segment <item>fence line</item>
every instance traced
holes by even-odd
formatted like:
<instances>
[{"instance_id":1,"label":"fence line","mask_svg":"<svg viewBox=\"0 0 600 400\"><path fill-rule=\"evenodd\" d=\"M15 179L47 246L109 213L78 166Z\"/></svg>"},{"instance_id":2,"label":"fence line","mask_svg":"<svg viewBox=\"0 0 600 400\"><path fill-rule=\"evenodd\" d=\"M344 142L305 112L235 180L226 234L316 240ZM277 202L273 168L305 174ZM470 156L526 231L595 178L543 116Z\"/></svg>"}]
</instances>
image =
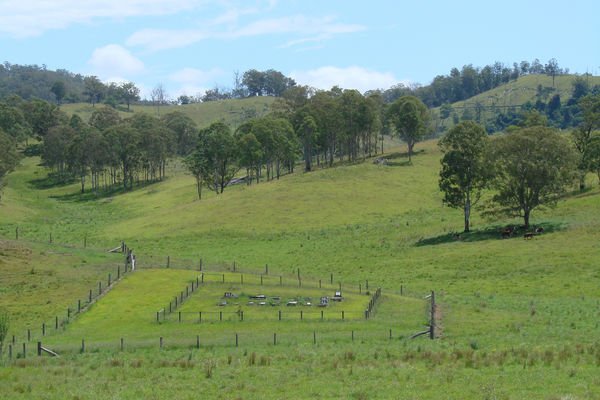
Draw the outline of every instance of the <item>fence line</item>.
<instances>
[{"instance_id":1,"label":"fence line","mask_svg":"<svg viewBox=\"0 0 600 400\"><path fill-rule=\"evenodd\" d=\"M115 275L109 272L105 280L99 281L97 286L89 290L86 296L77 300L77 302L68 306L65 313L61 315L57 315L48 323L44 321L39 329L28 328L26 332L23 336L23 341L30 342L47 336L55 333L66 326L72 320L84 312L100 298L113 288L116 283L121 280L123 276L132 270L134 264L135 256L126 245L122 243L121 249L127 256L124 262L123 268L118 264ZM13 334L11 340L13 348L17 341L17 336Z\"/></svg>"},{"instance_id":2,"label":"fence line","mask_svg":"<svg viewBox=\"0 0 600 400\"><path fill-rule=\"evenodd\" d=\"M156 350L185 348L187 349L219 346L226 347L255 346L261 345L284 346L295 346L301 344L351 344L357 342L364 343L385 342L408 339L408 335L395 333L392 328L373 331L357 331L353 330L343 331L308 331L301 335L297 333L283 333L275 331L270 333L261 333L257 334L247 333L231 332L216 338L214 336L206 337L196 335L187 339L179 337L171 341L161 335L154 340L127 340L123 337L117 338L113 340L93 343L82 339L80 343L74 344L61 344L45 347L42 340L37 341L38 356L42 356L40 348L47 354L59 356L68 353L83 353L91 351L110 350L126 351L147 348L156 348ZM35 353L24 341L21 349L10 344L7 349L9 361L30 356Z\"/></svg>"}]
</instances>

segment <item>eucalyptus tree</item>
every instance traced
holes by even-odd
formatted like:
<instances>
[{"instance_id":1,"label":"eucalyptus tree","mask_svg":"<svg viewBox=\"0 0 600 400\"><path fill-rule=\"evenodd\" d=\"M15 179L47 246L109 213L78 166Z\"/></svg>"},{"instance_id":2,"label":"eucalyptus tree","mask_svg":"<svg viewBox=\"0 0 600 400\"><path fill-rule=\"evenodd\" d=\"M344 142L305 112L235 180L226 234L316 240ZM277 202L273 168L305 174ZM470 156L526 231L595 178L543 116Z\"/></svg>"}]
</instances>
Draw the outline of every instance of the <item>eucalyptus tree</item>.
<instances>
[{"instance_id":1,"label":"eucalyptus tree","mask_svg":"<svg viewBox=\"0 0 600 400\"><path fill-rule=\"evenodd\" d=\"M488 137L484 128L473 121L462 121L450 129L446 134L444 138L439 141L439 146L443 154L441 162L442 166L440 173L439 186L444 195L443 202L450 207L462 209L464 213L464 232L469 232L469 224L472 207L480 200L482 191L486 186L491 175L490 165L487 159Z\"/></svg>"},{"instance_id":2,"label":"eucalyptus tree","mask_svg":"<svg viewBox=\"0 0 600 400\"><path fill-rule=\"evenodd\" d=\"M66 177L66 170L68 154L68 149L71 142L76 135L76 131L68 125L59 125L49 129L43 140L41 158L47 166L56 172L57 181L62 182Z\"/></svg>"},{"instance_id":3,"label":"eucalyptus tree","mask_svg":"<svg viewBox=\"0 0 600 400\"><path fill-rule=\"evenodd\" d=\"M590 169L592 157L592 149L591 145L594 138L594 131L600 129L600 94L594 95L587 95L581 98L579 102L579 107L582 113L583 121L577 128L572 131L572 135L576 150L579 154L578 168L579 172L580 190L585 188L585 176Z\"/></svg>"},{"instance_id":4,"label":"eucalyptus tree","mask_svg":"<svg viewBox=\"0 0 600 400\"><path fill-rule=\"evenodd\" d=\"M106 105L102 107L94 110L91 114L89 120L89 125L90 125L101 131L104 131L110 127L117 125L121 122L121 118L118 112L112 107Z\"/></svg>"},{"instance_id":5,"label":"eucalyptus tree","mask_svg":"<svg viewBox=\"0 0 600 400\"><path fill-rule=\"evenodd\" d=\"M2 189L4 185L4 179L7 174L14 170L14 169L18 164L21 155L17 152L16 145L15 141L7 134L0 128L0 201L2 197Z\"/></svg>"},{"instance_id":6,"label":"eucalyptus tree","mask_svg":"<svg viewBox=\"0 0 600 400\"><path fill-rule=\"evenodd\" d=\"M424 139L429 130L429 123L432 119L428 109L422 101L416 97L411 95L406 95L395 101L388 109L388 115L395 129L396 134L407 143L408 151L409 163L411 160L413 149L416 143Z\"/></svg>"},{"instance_id":7,"label":"eucalyptus tree","mask_svg":"<svg viewBox=\"0 0 600 400\"><path fill-rule=\"evenodd\" d=\"M512 132L494 139L491 143L491 159L495 173L492 183L497 192L493 197L493 201L500 207L491 211L522 217L527 228L529 224L531 211L538 207L555 204L561 195L573 182L576 163L576 157L568 141L550 127L534 126L516 130Z\"/></svg>"}]
</instances>

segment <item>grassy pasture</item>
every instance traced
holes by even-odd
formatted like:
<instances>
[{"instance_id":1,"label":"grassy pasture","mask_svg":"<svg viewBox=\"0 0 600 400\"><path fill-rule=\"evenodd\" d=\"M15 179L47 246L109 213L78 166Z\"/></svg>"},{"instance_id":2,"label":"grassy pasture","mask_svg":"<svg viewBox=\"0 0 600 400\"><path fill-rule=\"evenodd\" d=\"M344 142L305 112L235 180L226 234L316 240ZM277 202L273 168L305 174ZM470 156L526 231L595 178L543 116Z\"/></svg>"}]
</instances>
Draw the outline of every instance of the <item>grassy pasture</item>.
<instances>
[{"instance_id":1,"label":"grassy pasture","mask_svg":"<svg viewBox=\"0 0 600 400\"><path fill-rule=\"evenodd\" d=\"M199 271L170 269L140 271L125 278L99 302L59 333L44 339L48 346L64 353L62 360L19 360L0 370L0 380L10 380L6 398L58 398L62 392L79 398L160 398L161 391L171 390L172 397L264 398L439 398L440 389L448 398L598 398L600 380L596 377L600 358L598 339L599 282L600 192L595 178L590 175L588 191L570 193L553 209L533 211L533 223L546 231L532 240L499 238L504 226L522 224L515 219L486 220L474 215L474 231L456 240L451 235L463 225L461 211L444 208L436 185L440 155L434 142L418 143L413 165L407 166L403 148L391 153L392 165L380 166L365 163L290 175L274 182L228 188L222 196L207 192L202 202L195 199L193 179L172 163L168 179L124 193L102 194L98 199L77 194L77 183L53 187L35 159L25 159L21 167L9 176L5 197L0 204L0 237L11 238L19 225L21 242L13 245L58 251L59 245L42 244L52 231L55 242L78 246L87 234L88 250L62 247L95 265L113 259L101 252L124 241L137 253L139 266L160 267L170 255L172 267L197 268L200 257L211 269L223 271L235 283L232 264L235 259L238 270L260 272L268 262L270 274L293 278L299 267L307 280L329 282L330 274L345 287L354 287L368 279L371 287L382 285L385 293L372 321L252 321L249 312L244 320L180 323L173 319L157 325L154 314L196 277ZM436 289L439 339L433 342L421 338L408 341L407 336L423 329L428 317L423 295ZM233 283L223 286L216 281L205 286L211 295L191 298L180 309L194 311L217 302L223 291L243 291ZM19 279L7 277L1 287L31 285L36 277L24 274ZM32 291L27 302L16 304L8 299L13 314L36 302ZM4 265L22 265L18 254L11 250L4 255ZM48 268L60 271L59 257L48 257ZM33 373L55 383L37 384L27 377ZM246 281L248 295L261 288L258 283ZM89 352L78 354L81 338L89 344ZM62 297L59 285L45 296ZM118 352L119 338L124 337L126 350ZM159 336L165 337L165 349L158 351ZM197 335L201 336L201 350L194 350ZM240 347L234 347L234 334L239 333ZM278 334L278 347L272 345L274 331ZM406 296L397 296L402 284ZM313 344L313 332L317 332L317 346ZM355 343L349 336L355 330Z\"/></svg>"},{"instance_id":2,"label":"grassy pasture","mask_svg":"<svg viewBox=\"0 0 600 400\"><path fill-rule=\"evenodd\" d=\"M215 122L222 121L235 128L249 117L258 117L263 115L270 111L271 104L274 102L275 98L271 97L254 97L245 99L234 99L184 105L173 105L157 107L144 105L132 105L129 112L121 106L118 110L122 118L126 118L136 112L144 112L155 116L159 116L176 111L181 112L189 117L201 128L205 127ZM98 107L104 107L101 104L94 107L87 103L63 104L60 108L69 115L73 114L77 114L86 121L88 121L93 111Z\"/></svg>"}]
</instances>

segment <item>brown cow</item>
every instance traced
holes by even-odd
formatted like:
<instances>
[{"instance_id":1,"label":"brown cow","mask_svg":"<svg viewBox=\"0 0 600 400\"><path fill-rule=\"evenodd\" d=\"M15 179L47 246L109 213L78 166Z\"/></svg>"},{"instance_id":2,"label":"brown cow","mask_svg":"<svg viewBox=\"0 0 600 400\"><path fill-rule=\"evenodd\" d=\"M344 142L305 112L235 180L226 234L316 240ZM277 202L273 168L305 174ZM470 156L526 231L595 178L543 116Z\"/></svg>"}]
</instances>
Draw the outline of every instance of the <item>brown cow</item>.
<instances>
[{"instance_id":1,"label":"brown cow","mask_svg":"<svg viewBox=\"0 0 600 400\"><path fill-rule=\"evenodd\" d=\"M524 234L524 239L533 239L534 234L532 233L534 232L528 232Z\"/></svg>"},{"instance_id":2,"label":"brown cow","mask_svg":"<svg viewBox=\"0 0 600 400\"><path fill-rule=\"evenodd\" d=\"M538 233L542 233L544 229L542 227L538 227L536 230L535 228L535 232Z\"/></svg>"}]
</instances>

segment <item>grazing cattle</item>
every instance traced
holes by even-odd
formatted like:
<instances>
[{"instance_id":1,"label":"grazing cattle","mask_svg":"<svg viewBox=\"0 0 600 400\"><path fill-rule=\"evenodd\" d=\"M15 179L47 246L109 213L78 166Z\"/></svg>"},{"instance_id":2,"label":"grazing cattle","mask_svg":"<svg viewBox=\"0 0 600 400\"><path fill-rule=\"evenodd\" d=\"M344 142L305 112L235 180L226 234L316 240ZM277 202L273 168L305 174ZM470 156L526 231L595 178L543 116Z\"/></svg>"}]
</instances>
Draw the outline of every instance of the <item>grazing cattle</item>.
<instances>
[{"instance_id":1,"label":"grazing cattle","mask_svg":"<svg viewBox=\"0 0 600 400\"><path fill-rule=\"evenodd\" d=\"M507 238L515 234L515 230L513 228L509 227L507 227L501 235L502 238Z\"/></svg>"},{"instance_id":2,"label":"grazing cattle","mask_svg":"<svg viewBox=\"0 0 600 400\"><path fill-rule=\"evenodd\" d=\"M453 233L453 238L458 240L459 238L460 240L461 235L460 233Z\"/></svg>"},{"instance_id":3,"label":"grazing cattle","mask_svg":"<svg viewBox=\"0 0 600 400\"><path fill-rule=\"evenodd\" d=\"M543 228L541 227L537 227L539 228L535 229L536 234L537 233L541 233L543 232Z\"/></svg>"},{"instance_id":4,"label":"grazing cattle","mask_svg":"<svg viewBox=\"0 0 600 400\"><path fill-rule=\"evenodd\" d=\"M533 232L528 232L524 234L524 239L532 239L534 235Z\"/></svg>"}]
</instances>

